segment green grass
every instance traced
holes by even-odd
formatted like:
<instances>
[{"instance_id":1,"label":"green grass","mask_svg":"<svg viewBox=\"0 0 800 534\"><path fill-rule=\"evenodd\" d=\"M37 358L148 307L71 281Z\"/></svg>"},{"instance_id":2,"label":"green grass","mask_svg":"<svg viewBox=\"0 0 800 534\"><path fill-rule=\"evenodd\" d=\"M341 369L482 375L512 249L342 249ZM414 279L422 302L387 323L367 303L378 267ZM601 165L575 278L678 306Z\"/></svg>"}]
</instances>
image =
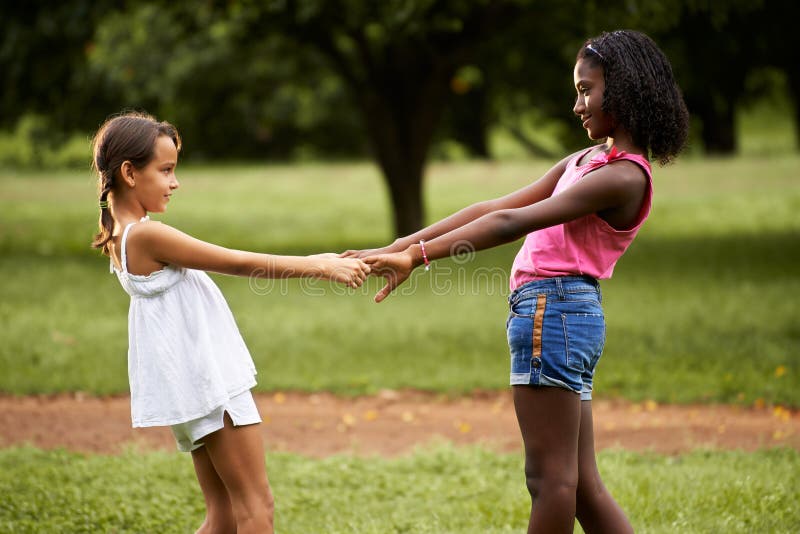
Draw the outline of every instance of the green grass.
<instances>
[{"instance_id":1,"label":"green grass","mask_svg":"<svg viewBox=\"0 0 800 534\"><path fill-rule=\"evenodd\" d=\"M757 136L743 136L741 157L728 160L687 157L671 168L656 170L656 208L642 233L603 287L608 326L607 348L596 379L596 395L678 402L771 402L799 407L800 327L797 322L800 248L800 157L786 155L794 140L759 112L741 119ZM370 302L379 282L372 280L365 291L338 291L326 284L270 283L214 276L226 295L259 368L259 389L329 390L352 395L386 388L415 387L451 393L507 387L507 351L504 338L506 278L519 243L480 253L469 262L443 261L381 306ZM81 391L102 394L126 391L127 299L104 261L86 247L96 224L94 185L88 172L0 172L0 391L18 394ZM529 503L524 487L521 456L443 446L395 459L339 457L316 460L285 453L268 454L268 468L277 500L277 530L286 533L495 533L524 531ZM203 239L238 248L298 254L382 244L390 239L389 208L379 174L367 163L286 166L207 166L181 169L182 188L162 220ZM203 518L202 500L188 455L131 451L114 457L22 448L0 449L0 532L193 532ZM753 453L698 451L677 457L604 450L599 455L600 472L641 533L800 532L800 452L778 449ZM534 160L495 164L457 163L432 165L427 179L428 219L439 218L467 204L511 191L543 173L548 165Z\"/></svg>"},{"instance_id":2,"label":"green grass","mask_svg":"<svg viewBox=\"0 0 800 534\"><path fill-rule=\"evenodd\" d=\"M520 455L501 455L474 448L438 447L395 459L337 457L315 460L284 453L268 454L268 468L276 499L276 529L283 533L408 533L422 534L523 532L529 508ZM130 532L189 533L202 522L204 507L188 454L129 452L121 456L81 455L60 451L17 448L0 451L0 531L20 534L38 532ZM791 534L800 528L799 497L800 452L778 449L753 453L697 451L677 458L608 450L599 455L599 465L607 485L629 515L638 533L770 532Z\"/></svg>"},{"instance_id":3,"label":"green grass","mask_svg":"<svg viewBox=\"0 0 800 534\"><path fill-rule=\"evenodd\" d=\"M800 406L800 327L796 295L800 293L800 156L750 156L731 159L687 158L656 172L654 212L638 239L618 265L613 279L603 282L608 328L607 347L595 382L597 395L672 402L764 402ZM379 306L371 302L380 282L373 279L363 291L339 291L325 283L266 282L215 276L232 308L257 365L260 390L299 389L358 394L386 388L414 387L450 393L506 387L508 369L504 330L508 272L519 243L480 253L471 261L443 260L429 273L419 272L403 291ZM106 263L86 246L96 226L94 184L87 173L0 173L0 391L21 394L79 390L102 394L126 391L127 298ZM383 244L391 238L389 208L378 172L369 164L312 164L292 166L187 167L178 174L182 184L167 213L156 217L200 238L232 247L280 253L307 253ZM426 183L429 220L441 217L467 204L514 190L542 174L549 164L537 161L433 164Z\"/></svg>"}]
</instances>

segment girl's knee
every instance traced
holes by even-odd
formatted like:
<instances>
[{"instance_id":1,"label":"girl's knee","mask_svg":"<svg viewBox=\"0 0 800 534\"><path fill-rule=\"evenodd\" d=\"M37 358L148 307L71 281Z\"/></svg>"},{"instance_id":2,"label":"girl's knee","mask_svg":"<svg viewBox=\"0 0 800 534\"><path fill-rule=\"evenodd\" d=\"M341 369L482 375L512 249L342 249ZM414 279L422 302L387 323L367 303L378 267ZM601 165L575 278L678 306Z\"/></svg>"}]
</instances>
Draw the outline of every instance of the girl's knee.
<instances>
[{"instance_id":1,"label":"girl's knee","mask_svg":"<svg viewBox=\"0 0 800 534\"><path fill-rule=\"evenodd\" d=\"M214 495L206 495L206 518L198 533L236 533L236 520L233 508L227 493Z\"/></svg>"},{"instance_id":2,"label":"girl's knee","mask_svg":"<svg viewBox=\"0 0 800 534\"><path fill-rule=\"evenodd\" d=\"M251 497L255 504L259 509L266 510L270 512L271 515L274 510L274 498L270 486L267 484L251 495Z\"/></svg>"},{"instance_id":3,"label":"girl's knee","mask_svg":"<svg viewBox=\"0 0 800 534\"><path fill-rule=\"evenodd\" d=\"M572 476L568 473L547 476L535 473L526 472L526 486L532 498L535 499L541 495L545 495L554 497L565 496L574 499L576 495L578 487L578 480L577 476Z\"/></svg>"},{"instance_id":4,"label":"girl's knee","mask_svg":"<svg viewBox=\"0 0 800 534\"><path fill-rule=\"evenodd\" d=\"M533 476L526 474L526 486L531 498L535 500L541 493L543 484L542 483L542 479L539 477Z\"/></svg>"},{"instance_id":5,"label":"girl's knee","mask_svg":"<svg viewBox=\"0 0 800 534\"><path fill-rule=\"evenodd\" d=\"M268 486L260 491L254 491L239 497L234 504L234 509L237 523L249 522L253 521L257 523L268 522L270 525L274 516L274 498Z\"/></svg>"},{"instance_id":6,"label":"girl's knee","mask_svg":"<svg viewBox=\"0 0 800 534\"><path fill-rule=\"evenodd\" d=\"M204 522L196 532L196 534L235 534L237 531L237 523L232 511L228 511L227 513L217 514L208 513Z\"/></svg>"},{"instance_id":7,"label":"girl's knee","mask_svg":"<svg viewBox=\"0 0 800 534\"><path fill-rule=\"evenodd\" d=\"M274 497L269 487L266 495L263 500L263 507L268 513L271 519L273 517L274 513L275 502L274 501Z\"/></svg>"},{"instance_id":8,"label":"girl's knee","mask_svg":"<svg viewBox=\"0 0 800 534\"><path fill-rule=\"evenodd\" d=\"M237 515L236 522L236 533L262 533L271 534L274 530L274 515L272 511L264 508L246 511Z\"/></svg>"},{"instance_id":9,"label":"girl's knee","mask_svg":"<svg viewBox=\"0 0 800 534\"><path fill-rule=\"evenodd\" d=\"M612 498L599 477L588 481L581 480L578 486L576 496L576 502L579 510L594 510L602 507Z\"/></svg>"},{"instance_id":10,"label":"girl's knee","mask_svg":"<svg viewBox=\"0 0 800 534\"><path fill-rule=\"evenodd\" d=\"M605 491L605 487L599 475L597 476L582 476L579 478L579 482L577 490L579 496L585 496L588 498L592 498L597 495L602 495Z\"/></svg>"}]
</instances>

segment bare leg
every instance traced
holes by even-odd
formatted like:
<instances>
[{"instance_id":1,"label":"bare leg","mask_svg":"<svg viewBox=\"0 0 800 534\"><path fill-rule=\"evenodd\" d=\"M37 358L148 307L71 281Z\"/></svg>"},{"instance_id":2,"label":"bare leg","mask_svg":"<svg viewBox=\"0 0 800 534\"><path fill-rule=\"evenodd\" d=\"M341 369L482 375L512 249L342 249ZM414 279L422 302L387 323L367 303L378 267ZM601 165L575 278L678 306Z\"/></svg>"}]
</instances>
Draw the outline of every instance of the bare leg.
<instances>
[{"instance_id":1,"label":"bare leg","mask_svg":"<svg viewBox=\"0 0 800 534\"><path fill-rule=\"evenodd\" d=\"M259 424L235 427L226 413L224 428L205 437L205 447L216 472L227 490L237 527L237 534L259 533L273 534L274 503L266 472L264 447Z\"/></svg>"},{"instance_id":2,"label":"bare leg","mask_svg":"<svg viewBox=\"0 0 800 534\"><path fill-rule=\"evenodd\" d=\"M603 533L622 534L633 533L633 529L624 512L605 487L601 479L596 462L594 445L592 407L591 401L582 401L578 458L579 466L579 480L577 494L577 508L576 515L582 527L587 534Z\"/></svg>"},{"instance_id":3,"label":"bare leg","mask_svg":"<svg viewBox=\"0 0 800 534\"><path fill-rule=\"evenodd\" d=\"M203 493L206 505L206 517L204 522L195 534L217 534L236 533L236 523L227 490L215 470L205 448L201 447L191 452L199 484Z\"/></svg>"},{"instance_id":4,"label":"bare leg","mask_svg":"<svg viewBox=\"0 0 800 534\"><path fill-rule=\"evenodd\" d=\"M553 387L513 386L514 404L525 447L525 470L527 486L531 495L532 503L528 534L545 533L549 534L572 533L574 528L576 505L576 492L578 484L578 439L581 413L579 395L565 389Z\"/></svg>"}]
</instances>

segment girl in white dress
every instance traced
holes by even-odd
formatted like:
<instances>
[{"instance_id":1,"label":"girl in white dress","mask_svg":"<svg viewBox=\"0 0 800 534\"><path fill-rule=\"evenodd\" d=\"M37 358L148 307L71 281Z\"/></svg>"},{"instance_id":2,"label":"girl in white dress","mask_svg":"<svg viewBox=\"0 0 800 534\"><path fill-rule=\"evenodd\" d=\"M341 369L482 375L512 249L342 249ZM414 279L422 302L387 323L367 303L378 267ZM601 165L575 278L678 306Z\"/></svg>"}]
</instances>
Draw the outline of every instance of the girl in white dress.
<instances>
[{"instance_id":1,"label":"girl in white dress","mask_svg":"<svg viewBox=\"0 0 800 534\"><path fill-rule=\"evenodd\" d=\"M128 361L133 427L170 426L180 451L191 451L197 476L206 501L207 515L198 532L273 532L273 500L266 472L259 414L249 389L256 385L254 364L221 292L204 271L248 277L278 278L310 277L327 279L359 288L370 271L362 260L338 258L334 253L302 257L269 255L228 249L195 239L167 225L149 220L148 212L165 212L171 196L179 186L175 173L181 141L175 126L142 113L128 113L110 118L100 127L93 141L93 166L98 176L101 227L92 244L110 257L112 269L131 298L129 313L129 346Z\"/></svg>"}]
</instances>

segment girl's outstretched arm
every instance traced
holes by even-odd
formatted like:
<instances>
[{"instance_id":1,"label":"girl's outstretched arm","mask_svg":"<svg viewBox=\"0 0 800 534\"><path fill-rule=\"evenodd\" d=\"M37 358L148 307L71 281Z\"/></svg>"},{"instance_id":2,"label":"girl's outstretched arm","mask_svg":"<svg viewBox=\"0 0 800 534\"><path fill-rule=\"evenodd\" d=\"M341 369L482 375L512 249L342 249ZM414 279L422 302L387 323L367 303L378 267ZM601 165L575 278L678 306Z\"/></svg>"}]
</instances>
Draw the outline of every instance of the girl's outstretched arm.
<instances>
[{"instance_id":1,"label":"girl's outstretched arm","mask_svg":"<svg viewBox=\"0 0 800 534\"><path fill-rule=\"evenodd\" d=\"M575 154L571 154L556 164L535 182L508 195L494 199L479 202L471 205L411 235L396 239L393 243L380 249L362 250L349 250L342 254L343 257L352 257L363 258L371 255L403 251L411 245L422 240L428 241L445 234L492 212L504 209L518 208L532 204L549 197L552 193L558 180L565 170L568 161Z\"/></svg>"},{"instance_id":2,"label":"girl's outstretched arm","mask_svg":"<svg viewBox=\"0 0 800 534\"><path fill-rule=\"evenodd\" d=\"M429 261L450 256L456 244L468 242L473 250L482 250L514 241L533 231L563 223L594 213L621 207L630 202L640 202L647 184L646 176L636 164L629 162L620 162L592 171L577 183L560 193L528 206L494 211L425 243L425 252ZM375 273L385 277L388 283L375 297L376 302L382 301L399 285L410 276L411 271L424 262L420 243L414 243L402 252L370 256L365 259Z\"/></svg>"},{"instance_id":3,"label":"girl's outstretched arm","mask_svg":"<svg viewBox=\"0 0 800 534\"><path fill-rule=\"evenodd\" d=\"M323 254L308 256L287 256L266 254L230 249L199 240L165 224L153 221L138 224L131 228L127 243L128 269L133 272L152 272L154 267L159 268L170 265L244 277L281 278L307 277L328 279L354 287L360 287L371 269L361 260L353 258L339 258L332 254Z\"/></svg>"}]
</instances>

